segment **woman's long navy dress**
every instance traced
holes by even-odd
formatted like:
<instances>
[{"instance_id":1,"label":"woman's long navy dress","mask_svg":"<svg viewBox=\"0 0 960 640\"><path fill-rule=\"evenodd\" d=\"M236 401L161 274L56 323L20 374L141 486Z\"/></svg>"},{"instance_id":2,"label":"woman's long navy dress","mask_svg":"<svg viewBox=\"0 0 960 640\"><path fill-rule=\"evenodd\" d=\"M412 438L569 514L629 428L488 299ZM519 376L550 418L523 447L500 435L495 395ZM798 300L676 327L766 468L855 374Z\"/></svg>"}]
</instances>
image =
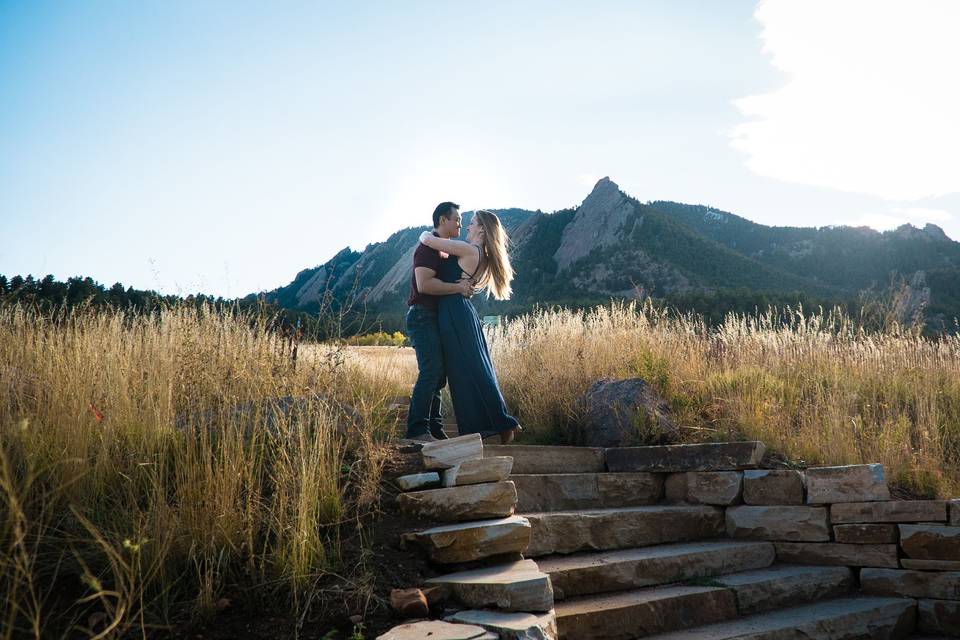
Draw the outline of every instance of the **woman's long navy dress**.
<instances>
[{"instance_id":1,"label":"woman's long navy dress","mask_svg":"<svg viewBox=\"0 0 960 640\"><path fill-rule=\"evenodd\" d=\"M518 427L518 421L509 414L498 384L478 315L471 301L461 295L445 295L438 300L438 319L447 379L456 417L459 434L480 433L483 437ZM445 282L456 282L464 275L455 256L442 262L438 277Z\"/></svg>"}]
</instances>

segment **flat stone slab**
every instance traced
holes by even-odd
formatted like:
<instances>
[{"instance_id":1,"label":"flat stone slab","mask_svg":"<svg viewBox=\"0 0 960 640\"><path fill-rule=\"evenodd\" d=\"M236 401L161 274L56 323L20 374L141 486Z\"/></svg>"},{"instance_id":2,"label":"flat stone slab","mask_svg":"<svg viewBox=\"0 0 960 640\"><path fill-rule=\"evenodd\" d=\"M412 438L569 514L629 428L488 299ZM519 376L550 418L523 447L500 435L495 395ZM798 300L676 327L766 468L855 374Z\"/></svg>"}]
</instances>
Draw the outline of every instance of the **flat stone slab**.
<instances>
[{"instance_id":1,"label":"flat stone slab","mask_svg":"<svg viewBox=\"0 0 960 640\"><path fill-rule=\"evenodd\" d=\"M835 542L853 544L883 544L896 543L899 535L897 525L880 523L859 523L855 524L843 524L833 526Z\"/></svg>"},{"instance_id":2,"label":"flat stone slab","mask_svg":"<svg viewBox=\"0 0 960 640\"><path fill-rule=\"evenodd\" d=\"M527 547L530 541L531 527L528 519L518 516L512 516L500 519L485 520L441 526L422 531L405 534L402 539L423 549L431 561L443 564L469 562L492 556L509 553L522 553Z\"/></svg>"},{"instance_id":3,"label":"flat stone slab","mask_svg":"<svg viewBox=\"0 0 960 640\"><path fill-rule=\"evenodd\" d=\"M431 487L439 486L441 481L439 473L435 472L428 472L424 473L411 474L397 477L395 481L397 485L401 490L408 491Z\"/></svg>"},{"instance_id":4,"label":"flat stone slab","mask_svg":"<svg viewBox=\"0 0 960 640\"><path fill-rule=\"evenodd\" d=\"M945 525L923 525L899 524L900 546L909 557L915 559L960 561L960 527Z\"/></svg>"},{"instance_id":5,"label":"flat stone slab","mask_svg":"<svg viewBox=\"0 0 960 640\"><path fill-rule=\"evenodd\" d=\"M377 637L378 640L498 640L497 635L478 626L472 625L456 624L443 621L431 620L404 624L393 628Z\"/></svg>"},{"instance_id":6,"label":"flat stone slab","mask_svg":"<svg viewBox=\"0 0 960 640\"><path fill-rule=\"evenodd\" d=\"M851 597L841 598L768 612L740 619L682 631L648 636L648 640L798 640L802 639L833 640L892 640L904 638L915 628L916 605L912 600L896 598Z\"/></svg>"},{"instance_id":7,"label":"flat stone slab","mask_svg":"<svg viewBox=\"0 0 960 640\"><path fill-rule=\"evenodd\" d=\"M767 568L719 576L715 581L735 592L739 615L748 615L813 601L836 597L849 593L855 582L853 571L849 567L830 566L776 565Z\"/></svg>"},{"instance_id":8,"label":"flat stone slab","mask_svg":"<svg viewBox=\"0 0 960 640\"><path fill-rule=\"evenodd\" d=\"M484 456L482 440L480 434L475 433L448 439L425 443L420 451L424 466L428 470L441 470L449 468L470 460L479 459Z\"/></svg>"},{"instance_id":9,"label":"flat stone slab","mask_svg":"<svg viewBox=\"0 0 960 640\"><path fill-rule=\"evenodd\" d=\"M926 598L950 600L960 600L960 572L932 572L911 570L865 569L860 572L861 589L866 593L877 595L890 595L917 598Z\"/></svg>"},{"instance_id":10,"label":"flat stone slab","mask_svg":"<svg viewBox=\"0 0 960 640\"><path fill-rule=\"evenodd\" d=\"M805 472L808 504L825 504L890 500L890 494L885 479L883 464L860 464L840 466L807 468Z\"/></svg>"},{"instance_id":11,"label":"flat stone slab","mask_svg":"<svg viewBox=\"0 0 960 640\"><path fill-rule=\"evenodd\" d=\"M717 507L696 505L654 505L637 507L572 511L531 513L525 514L533 529L530 544L525 555L533 557L556 553L571 553L583 550L607 550L717 537L724 535L723 510Z\"/></svg>"},{"instance_id":12,"label":"flat stone slab","mask_svg":"<svg viewBox=\"0 0 960 640\"><path fill-rule=\"evenodd\" d=\"M804 505L804 481L803 474L796 470L760 470L747 470L743 472L743 502L750 505Z\"/></svg>"},{"instance_id":13,"label":"flat stone slab","mask_svg":"<svg viewBox=\"0 0 960 640\"><path fill-rule=\"evenodd\" d=\"M464 521L506 517L513 513L517 500L516 490L512 481L460 486L419 491L400 494L398 504L401 511L409 515L433 521Z\"/></svg>"},{"instance_id":14,"label":"flat stone slab","mask_svg":"<svg viewBox=\"0 0 960 640\"><path fill-rule=\"evenodd\" d=\"M899 567L896 544L879 545L803 542L774 542L778 561L786 563L840 565L860 567Z\"/></svg>"},{"instance_id":15,"label":"flat stone slab","mask_svg":"<svg viewBox=\"0 0 960 640\"><path fill-rule=\"evenodd\" d=\"M684 502L693 504L730 505L741 502L742 484L742 473L735 471L719 471L717 472L687 472L670 474L666 477L665 486L666 500L676 502Z\"/></svg>"},{"instance_id":16,"label":"flat stone slab","mask_svg":"<svg viewBox=\"0 0 960 640\"><path fill-rule=\"evenodd\" d=\"M596 473L604 471L604 449L600 448L559 446L521 445L487 445L484 449L484 456L510 456L514 458L513 473L518 474Z\"/></svg>"},{"instance_id":17,"label":"flat stone slab","mask_svg":"<svg viewBox=\"0 0 960 640\"><path fill-rule=\"evenodd\" d=\"M558 640L556 615L552 612L536 614L523 612L507 612L488 610L464 610L444 618L448 621L475 625L496 633L503 640Z\"/></svg>"},{"instance_id":18,"label":"flat stone slab","mask_svg":"<svg viewBox=\"0 0 960 640\"><path fill-rule=\"evenodd\" d=\"M548 612L553 608L553 592L548 575L540 570L533 560L523 560L484 568L454 573L426 580L428 585L441 585L450 589L453 596L467 607L480 609L488 607L494 607L505 611Z\"/></svg>"},{"instance_id":19,"label":"flat stone slab","mask_svg":"<svg viewBox=\"0 0 960 640\"><path fill-rule=\"evenodd\" d=\"M498 456L496 457L488 457L466 461L443 471L443 487L449 487L500 481L506 480L512 471L513 458L506 456Z\"/></svg>"},{"instance_id":20,"label":"flat stone slab","mask_svg":"<svg viewBox=\"0 0 960 640\"><path fill-rule=\"evenodd\" d=\"M571 597L666 584L692 578L698 578L767 567L774 561L774 548L770 542L719 540L714 541L659 545L651 547L543 558L539 561L540 569L550 575L556 599L560 600Z\"/></svg>"},{"instance_id":21,"label":"flat stone slab","mask_svg":"<svg viewBox=\"0 0 960 640\"><path fill-rule=\"evenodd\" d=\"M945 522L947 517L946 510L946 502L942 500L908 500L903 501L869 502L839 504L831 505L830 517L833 524L854 523L888 522L893 523L931 521Z\"/></svg>"},{"instance_id":22,"label":"flat stone slab","mask_svg":"<svg viewBox=\"0 0 960 640\"><path fill-rule=\"evenodd\" d=\"M562 637L580 640L605 639L633 639L666 630L678 629L708 624L737 617L737 610L734 594L729 590L715 587L671 585L663 587L584 597L557 603L556 608L558 627Z\"/></svg>"},{"instance_id":23,"label":"flat stone slab","mask_svg":"<svg viewBox=\"0 0 960 640\"><path fill-rule=\"evenodd\" d=\"M918 630L930 633L940 633L960 636L960 601L955 601L924 599L918 601Z\"/></svg>"},{"instance_id":24,"label":"flat stone slab","mask_svg":"<svg viewBox=\"0 0 960 640\"><path fill-rule=\"evenodd\" d=\"M727 534L734 538L744 538L775 541L829 541L828 510L824 507L790 506L736 506L727 508L725 516Z\"/></svg>"},{"instance_id":25,"label":"flat stone slab","mask_svg":"<svg viewBox=\"0 0 960 640\"><path fill-rule=\"evenodd\" d=\"M612 472L675 472L698 471L724 471L748 469L757 467L761 462L765 449L763 443L756 441L748 442L708 443L639 447L610 448L606 450L606 459L607 469Z\"/></svg>"},{"instance_id":26,"label":"flat stone slab","mask_svg":"<svg viewBox=\"0 0 960 640\"><path fill-rule=\"evenodd\" d=\"M925 560L919 559L901 558L900 562L903 569L909 569L925 571L955 571L960 572L960 561L940 560Z\"/></svg>"},{"instance_id":27,"label":"flat stone slab","mask_svg":"<svg viewBox=\"0 0 960 640\"><path fill-rule=\"evenodd\" d=\"M541 474L537 475L513 474L511 479L517 487L518 499L517 511L522 512L555 511L581 509L626 507L656 504L663 495L664 474L640 473L570 473L566 474Z\"/></svg>"}]
</instances>

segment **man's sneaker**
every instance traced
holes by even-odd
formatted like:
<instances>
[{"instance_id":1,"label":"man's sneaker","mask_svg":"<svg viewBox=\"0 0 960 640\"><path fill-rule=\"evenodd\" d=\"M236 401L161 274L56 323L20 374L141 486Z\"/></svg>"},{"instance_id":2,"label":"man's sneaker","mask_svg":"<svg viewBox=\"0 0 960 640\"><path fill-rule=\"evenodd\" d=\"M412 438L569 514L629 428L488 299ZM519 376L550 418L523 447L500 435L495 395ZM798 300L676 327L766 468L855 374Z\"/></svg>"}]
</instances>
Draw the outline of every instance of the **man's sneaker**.
<instances>
[{"instance_id":1,"label":"man's sneaker","mask_svg":"<svg viewBox=\"0 0 960 640\"><path fill-rule=\"evenodd\" d=\"M429 433L425 433L417 436L403 438L400 442L402 444L421 444L438 441L439 440Z\"/></svg>"}]
</instances>

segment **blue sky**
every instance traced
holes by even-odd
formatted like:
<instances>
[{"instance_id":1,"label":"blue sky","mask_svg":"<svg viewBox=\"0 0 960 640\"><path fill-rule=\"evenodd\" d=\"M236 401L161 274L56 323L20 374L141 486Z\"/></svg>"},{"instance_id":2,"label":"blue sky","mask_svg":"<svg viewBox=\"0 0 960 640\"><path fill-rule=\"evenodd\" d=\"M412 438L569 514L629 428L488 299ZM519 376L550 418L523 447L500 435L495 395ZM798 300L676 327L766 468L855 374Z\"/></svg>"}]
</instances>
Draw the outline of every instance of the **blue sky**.
<instances>
[{"instance_id":1,"label":"blue sky","mask_svg":"<svg viewBox=\"0 0 960 640\"><path fill-rule=\"evenodd\" d=\"M0 2L0 274L77 275L170 293L206 292L231 297L287 284L299 270L322 263L346 245L360 249L402 227L426 223L436 202L453 199L466 208L520 207L550 211L579 204L598 178L607 175L639 200L668 199L716 206L768 225L866 224L879 228L933 222L960 239L959 91L955 82L960 10L955 2L778 2L456 2Z\"/></svg>"}]
</instances>

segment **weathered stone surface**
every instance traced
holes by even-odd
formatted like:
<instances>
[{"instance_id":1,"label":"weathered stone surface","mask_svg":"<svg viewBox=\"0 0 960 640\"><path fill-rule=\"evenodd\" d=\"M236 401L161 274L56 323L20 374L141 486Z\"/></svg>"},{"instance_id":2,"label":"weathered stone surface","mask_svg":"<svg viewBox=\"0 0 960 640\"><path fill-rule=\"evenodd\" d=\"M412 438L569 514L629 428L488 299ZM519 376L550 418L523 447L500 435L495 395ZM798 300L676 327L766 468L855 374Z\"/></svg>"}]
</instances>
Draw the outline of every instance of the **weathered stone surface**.
<instances>
[{"instance_id":1,"label":"weathered stone surface","mask_svg":"<svg viewBox=\"0 0 960 640\"><path fill-rule=\"evenodd\" d=\"M571 473L567 474L512 475L511 479L516 485L518 496L517 511L530 512L639 506L658 503L663 493L664 474L638 473Z\"/></svg>"},{"instance_id":2,"label":"weathered stone surface","mask_svg":"<svg viewBox=\"0 0 960 640\"><path fill-rule=\"evenodd\" d=\"M558 640L556 615L552 612L536 614L523 612L508 612L485 610L465 610L444 618L448 621L476 625L498 634L502 640Z\"/></svg>"},{"instance_id":3,"label":"weathered stone surface","mask_svg":"<svg viewBox=\"0 0 960 640\"><path fill-rule=\"evenodd\" d=\"M933 521L942 522L946 521L946 502L942 500L910 500L908 501L896 501L853 503L831 505L830 517L833 524L854 523L889 522L893 523L906 522Z\"/></svg>"},{"instance_id":4,"label":"weathered stone surface","mask_svg":"<svg viewBox=\"0 0 960 640\"><path fill-rule=\"evenodd\" d=\"M900 562L902 567L906 569L925 571L955 571L960 572L960 561L940 560L925 560L919 559L901 558Z\"/></svg>"},{"instance_id":5,"label":"weathered stone surface","mask_svg":"<svg viewBox=\"0 0 960 640\"><path fill-rule=\"evenodd\" d=\"M522 553L527 547L530 541L531 527L528 519L518 516L511 516L500 519L475 521L437 527L422 531L404 534L403 539L424 549L431 561L439 563L453 563L468 562L496 555L511 553Z\"/></svg>"},{"instance_id":6,"label":"weathered stone surface","mask_svg":"<svg viewBox=\"0 0 960 640\"><path fill-rule=\"evenodd\" d=\"M872 569L864 568L860 574L861 589L866 593L878 595L888 595L917 598L926 598L950 600L960 600L960 572L935 572L908 570Z\"/></svg>"},{"instance_id":7,"label":"weathered stone surface","mask_svg":"<svg viewBox=\"0 0 960 640\"><path fill-rule=\"evenodd\" d=\"M904 552L911 558L933 560L949 560L960 561L960 527L945 525L920 525L900 524L899 528L900 532L900 545Z\"/></svg>"},{"instance_id":8,"label":"weathered stone surface","mask_svg":"<svg viewBox=\"0 0 960 640\"><path fill-rule=\"evenodd\" d=\"M896 543L898 539L897 525L893 524L863 523L843 524L834 526L834 535L836 542L854 544L883 544Z\"/></svg>"},{"instance_id":9,"label":"weathered stone surface","mask_svg":"<svg viewBox=\"0 0 960 640\"><path fill-rule=\"evenodd\" d=\"M883 465L879 464L861 464L840 466L808 468L805 472L808 504L825 504L890 500L889 490L886 484Z\"/></svg>"},{"instance_id":10,"label":"weathered stone surface","mask_svg":"<svg viewBox=\"0 0 960 640\"><path fill-rule=\"evenodd\" d=\"M854 584L854 576L852 570L847 567L833 566L826 567L818 566L775 565L767 568L716 577L716 582L732 590L736 595L739 615L748 615L817 600L839 596L849 592Z\"/></svg>"},{"instance_id":11,"label":"weathered stone surface","mask_svg":"<svg viewBox=\"0 0 960 640\"><path fill-rule=\"evenodd\" d=\"M427 616L429 612L429 608L427 600L422 591L418 588L408 588L406 589L392 589L390 595L390 604L392 609L402 618L422 618Z\"/></svg>"},{"instance_id":12,"label":"weathered stone surface","mask_svg":"<svg viewBox=\"0 0 960 640\"><path fill-rule=\"evenodd\" d=\"M731 505L740 502L742 487L742 473L735 471L721 471L719 472L694 472L676 473L667 475L665 483L666 500L670 501L696 504Z\"/></svg>"},{"instance_id":13,"label":"weathered stone surface","mask_svg":"<svg viewBox=\"0 0 960 640\"><path fill-rule=\"evenodd\" d=\"M533 528L530 545L525 555L535 557L555 553L570 553L582 550L602 550L642 546L723 536L723 510L718 507L693 505L655 505L637 507L575 511L532 513L525 514Z\"/></svg>"},{"instance_id":14,"label":"weathered stone surface","mask_svg":"<svg viewBox=\"0 0 960 640\"><path fill-rule=\"evenodd\" d=\"M604 378L593 383L584 396L584 439L587 446L602 447L659 444L675 441L678 435L678 429L671 419L668 402L639 377L619 380Z\"/></svg>"},{"instance_id":15,"label":"weathered stone surface","mask_svg":"<svg viewBox=\"0 0 960 640\"><path fill-rule=\"evenodd\" d=\"M765 449L762 442L707 443L642 447L611 448L606 450L607 469L612 472L670 472L739 470L757 467L761 462Z\"/></svg>"},{"instance_id":16,"label":"weathered stone surface","mask_svg":"<svg viewBox=\"0 0 960 640\"><path fill-rule=\"evenodd\" d=\"M897 548L895 544L884 545L802 542L775 542L775 546L778 560L785 563L840 565L863 567L898 567Z\"/></svg>"},{"instance_id":17,"label":"weathered stone surface","mask_svg":"<svg viewBox=\"0 0 960 640\"><path fill-rule=\"evenodd\" d=\"M841 598L768 612L743 619L725 622L688 630L648 636L649 640L877 640L898 640L906 637L914 628L916 616L916 605L912 600L897 598L858 598Z\"/></svg>"},{"instance_id":18,"label":"weathered stone surface","mask_svg":"<svg viewBox=\"0 0 960 640\"><path fill-rule=\"evenodd\" d=\"M960 526L960 499L953 499L949 501L949 523L954 526Z\"/></svg>"},{"instance_id":19,"label":"weathered stone surface","mask_svg":"<svg viewBox=\"0 0 960 640\"><path fill-rule=\"evenodd\" d=\"M401 625L393 628L377 637L377 640L422 640L426 639L433 640L498 640L497 634L488 631L479 626L449 623L449 622L431 620Z\"/></svg>"},{"instance_id":20,"label":"weathered stone surface","mask_svg":"<svg viewBox=\"0 0 960 640\"><path fill-rule=\"evenodd\" d=\"M750 505L799 505L804 503L804 482L802 473L795 470L745 470L743 476L743 502Z\"/></svg>"},{"instance_id":21,"label":"weathered stone surface","mask_svg":"<svg viewBox=\"0 0 960 640\"><path fill-rule=\"evenodd\" d=\"M479 459L483 457L483 446L480 434L475 433L424 444L421 451L424 467L429 470L440 470L449 468L469 460Z\"/></svg>"},{"instance_id":22,"label":"weathered stone surface","mask_svg":"<svg viewBox=\"0 0 960 640\"><path fill-rule=\"evenodd\" d=\"M397 477L395 481L398 487L404 491L408 491L440 485L440 475L436 472L427 472L423 473L413 474Z\"/></svg>"},{"instance_id":23,"label":"weathered stone surface","mask_svg":"<svg viewBox=\"0 0 960 640\"><path fill-rule=\"evenodd\" d=\"M486 445L484 449L484 456L509 456L514 458L512 474L553 474L576 473L595 473L604 471L604 449L583 447L524 445Z\"/></svg>"},{"instance_id":24,"label":"weathered stone surface","mask_svg":"<svg viewBox=\"0 0 960 640\"><path fill-rule=\"evenodd\" d=\"M522 560L486 568L455 573L429 579L427 583L433 585L445 585L449 587L453 596L467 607L474 608L494 607L507 611L546 612L553 608L553 592L549 576L541 571L533 560Z\"/></svg>"},{"instance_id":25,"label":"weathered stone surface","mask_svg":"<svg viewBox=\"0 0 960 640\"><path fill-rule=\"evenodd\" d=\"M449 487L491 482L499 482L507 479L510 474L513 462L513 458L506 456L489 457L466 461L443 471L443 487Z\"/></svg>"},{"instance_id":26,"label":"weathered stone surface","mask_svg":"<svg viewBox=\"0 0 960 640\"><path fill-rule=\"evenodd\" d=\"M558 603L556 607L558 627L562 637L583 640L597 639L628 640L660 632L708 624L737 617L736 599L731 591L715 587L671 585L665 587L591 596Z\"/></svg>"},{"instance_id":27,"label":"weathered stone surface","mask_svg":"<svg viewBox=\"0 0 960 640\"><path fill-rule=\"evenodd\" d=\"M736 506L727 508L725 517L727 534L731 537L766 540L799 541L829 541L830 536L827 518L828 513L826 507L785 506Z\"/></svg>"},{"instance_id":28,"label":"weathered stone surface","mask_svg":"<svg viewBox=\"0 0 960 640\"><path fill-rule=\"evenodd\" d=\"M918 630L930 633L941 633L960 636L960 601L955 601L924 599L918 602Z\"/></svg>"},{"instance_id":29,"label":"weathered stone surface","mask_svg":"<svg viewBox=\"0 0 960 640\"><path fill-rule=\"evenodd\" d=\"M419 491L401 494L398 499L398 505L404 513L427 520L444 521L465 521L504 517L512 514L517 501L516 490L512 481L470 485Z\"/></svg>"},{"instance_id":30,"label":"weathered stone surface","mask_svg":"<svg viewBox=\"0 0 960 640\"><path fill-rule=\"evenodd\" d=\"M549 574L557 600L583 595L609 592L670 583L688 579L762 568L770 565L774 559L774 547L770 542L718 540L713 541L660 545L652 547L628 549L590 554L579 554L568 556L553 556L539 560L541 570Z\"/></svg>"}]
</instances>

